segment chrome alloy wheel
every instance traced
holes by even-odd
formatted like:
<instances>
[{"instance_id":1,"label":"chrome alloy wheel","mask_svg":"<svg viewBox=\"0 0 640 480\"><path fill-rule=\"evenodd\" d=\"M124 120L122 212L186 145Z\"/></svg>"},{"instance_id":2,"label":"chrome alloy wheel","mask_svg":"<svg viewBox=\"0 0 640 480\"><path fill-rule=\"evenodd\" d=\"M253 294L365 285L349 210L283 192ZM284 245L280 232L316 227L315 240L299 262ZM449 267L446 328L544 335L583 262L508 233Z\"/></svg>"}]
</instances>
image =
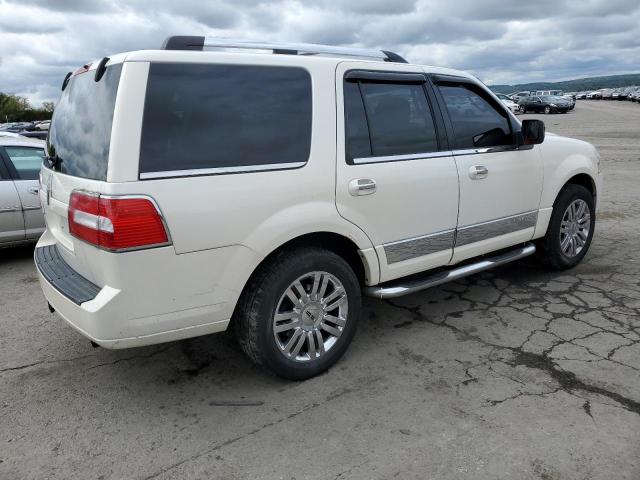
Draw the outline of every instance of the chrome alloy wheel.
<instances>
[{"instance_id":1,"label":"chrome alloy wheel","mask_svg":"<svg viewBox=\"0 0 640 480\"><path fill-rule=\"evenodd\" d=\"M335 345L345 328L348 312L348 300L346 291L340 281L328 272L316 271L301 276L288 287L278 302L273 319L273 331L276 343L281 353L290 359L301 362L305 362L320 358Z\"/></svg>"},{"instance_id":2,"label":"chrome alloy wheel","mask_svg":"<svg viewBox=\"0 0 640 480\"><path fill-rule=\"evenodd\" d=\"M586 202L581 199L577 199L570 204L565 211L560 224L560 245L563 253L568 257L574 257L582 251L587 241L591 227L591 221L589 208Z\"/></svg>"}]
</instances>

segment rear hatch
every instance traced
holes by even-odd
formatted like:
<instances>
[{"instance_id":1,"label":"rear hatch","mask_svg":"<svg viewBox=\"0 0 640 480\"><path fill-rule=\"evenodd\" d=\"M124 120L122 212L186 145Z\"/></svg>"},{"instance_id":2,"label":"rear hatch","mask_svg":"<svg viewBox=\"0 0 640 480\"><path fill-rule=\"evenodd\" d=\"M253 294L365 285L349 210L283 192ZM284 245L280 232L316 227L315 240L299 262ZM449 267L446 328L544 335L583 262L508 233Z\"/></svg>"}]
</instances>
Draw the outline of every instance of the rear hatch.
<instances>
[{"instance_id":1,"label":"rear hatch","mask_svg":"<svg viewBox=\"0 0 640 480\"><path fill-rule=\"evenodd\" d=\"M96 82L95 66L85 66L75 72L69 79L56 106L48 134L45 159L41 174L41 198L48 230L57 244L61 255L73 269L93 282L100 284L101 277L96 258L90 259L100 250L70 235L67 216L70 196L73 190L85 190L91 192L103 192L107 177L112 125L117 93L122 69L122 63L107 65L101 78Z\"/></svg>"}]
</instances>

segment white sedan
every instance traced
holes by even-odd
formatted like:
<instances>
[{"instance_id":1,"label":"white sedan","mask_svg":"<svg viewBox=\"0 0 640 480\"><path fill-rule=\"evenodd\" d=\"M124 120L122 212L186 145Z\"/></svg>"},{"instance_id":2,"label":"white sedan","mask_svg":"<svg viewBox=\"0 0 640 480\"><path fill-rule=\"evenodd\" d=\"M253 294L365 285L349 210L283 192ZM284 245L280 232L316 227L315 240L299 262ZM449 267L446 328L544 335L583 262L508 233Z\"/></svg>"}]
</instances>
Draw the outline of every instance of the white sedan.
<instances>
[{"instance_id":1,"label":"white sedan","mask_svg":"<svg viewBox=\"0 0 640 480\"><path fill-rule=\"evenodd\" d=\"M498 93L497 96L502 102L505 105L515 114L520 113L520 106L509 97L507 95Z\"/></svg>"}]
</instances>

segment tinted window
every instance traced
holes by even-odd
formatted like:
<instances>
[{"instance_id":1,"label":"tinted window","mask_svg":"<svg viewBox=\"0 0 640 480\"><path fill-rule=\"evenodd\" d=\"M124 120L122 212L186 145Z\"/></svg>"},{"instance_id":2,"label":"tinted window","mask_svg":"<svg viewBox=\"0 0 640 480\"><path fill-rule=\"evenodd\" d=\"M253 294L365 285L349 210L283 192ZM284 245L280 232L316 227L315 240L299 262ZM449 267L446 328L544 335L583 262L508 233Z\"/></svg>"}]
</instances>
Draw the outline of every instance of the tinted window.
<instances>
[{"instance_id":1,"label":"tinted window","mask_svg":"<svg viewBox=\"0 0 640 480\"><path fill-rule=\"evenodd\" d=\"M360 84L366 110L371 140L372 152L374 156L386 156L429 152L438 151L436 132L434 124L422 85L379 83L368 83L364 82Z\"/></svg>"},{"instance_id":2,"label":"tinted window","mask_svg":"<svg viewBox=\"0 0 640 480\"><path fill-rule=\"evenodd\" d=\"M311 82L309 74L301 68L248 66L183 64L151 64L144 110L140 159L140 172L149 172L291 164L301 164L308 160L310 150L312 109Z\"/></svg>"},{"instance_id":3,"label":"tinted window","mask_svg":"<svg viewBox=\"0 0 640 480\"><path fill-rule=\"evenodd\" d=\"M484 95L465 86L454 86L442 85L438 87L442 94L454 128L457 148L464 148L487 147L513 144L508 118L506 112L496 109Z\"/></svg>"},{"instance_id":4,"label":"tinted window","mask_svg":"<svg viewBox=\"0 0 640 480\"><path fill-rule=\"evenodd\" d=\"M42 148L25 147L5 147L5 151L18 174L18 177L23 180L31 180L38 179L40 169L43 161L44 151Z\"/></svg>"},{"instance_id":5,"label":"tinted window","mask_svg":"<svg viewBox=\"0 0 640 480\"><path fill-rule=\"evenodd\" d=\"M345 118L346 130L346 141L347 159L366 157L370 157L372 155L366 116L358 82L345 82L344 89Z\"/></svg>"},{"instance_id":6,"label":"tinted window","mask_svg":"<svg viewBox=\"0 0 640 480\"><path fill-rule=\"evenodd\" d=\"M113 116L116 96L121 70L121 64L108 67L100 82L95 82L93 71L77 75L71 78L55 109L47 142L47 156L52 157L58 156L61 161L58 165L62 173L79 177L101 180L106 180L107 168Z\"/></svg>"}]
</instances>

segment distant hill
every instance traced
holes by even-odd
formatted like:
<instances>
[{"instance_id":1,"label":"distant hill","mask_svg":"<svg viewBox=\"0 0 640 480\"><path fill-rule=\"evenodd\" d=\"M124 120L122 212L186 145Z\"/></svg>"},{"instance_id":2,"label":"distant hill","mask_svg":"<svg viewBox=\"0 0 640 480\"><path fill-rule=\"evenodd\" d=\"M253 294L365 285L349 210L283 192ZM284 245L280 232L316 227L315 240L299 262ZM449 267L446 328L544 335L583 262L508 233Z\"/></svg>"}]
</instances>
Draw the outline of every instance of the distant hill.
<instances>
[{"instance_id":1,"label":"distant hill","mask_svg":"<svg viewBox=\"0 0 640 480\"><path fill-rule=\"evenodd\" d=\"M541 82L513 85L490 85L489 87L494 91L498 93L510 93L519 91L536 90L547 90L556 89L571 92L591 90L595 90L603 88L615 88L640 85L640 74L626 74L622 75L618 75L594 77L590 77L572 80L556 82Z\"/></svg>"}]
</instances>

